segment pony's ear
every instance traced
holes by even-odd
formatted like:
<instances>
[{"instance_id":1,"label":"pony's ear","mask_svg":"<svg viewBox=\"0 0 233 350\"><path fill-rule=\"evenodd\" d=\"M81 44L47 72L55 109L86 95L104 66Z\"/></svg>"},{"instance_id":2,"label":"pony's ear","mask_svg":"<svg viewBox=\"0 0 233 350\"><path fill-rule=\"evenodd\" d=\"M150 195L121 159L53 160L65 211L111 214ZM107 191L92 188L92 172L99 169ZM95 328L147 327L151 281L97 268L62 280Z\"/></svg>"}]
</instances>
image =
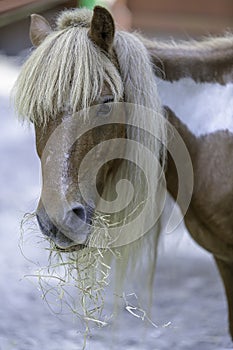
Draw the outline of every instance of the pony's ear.
<instances>
[{"instance_id":1,"label":"pony's ear","mask_svg":"<svg viewBox=\"0 0 233 350\"><path fill-rule=\"evenodd\" d=\"M89 31L89 36L94 43L107 52L109 52L111 49L113 43L115 31L115 26L114 21L111 15L108 10L100 6L95 6L94 11L91 23L91 27Z\"/></svg>"},{"instance_id":2,"label":"pony's ear","mask_svg":"<svg viewBox=\"0 0 233 350\"><path fill-rule=\"evenodd\" d=\"M52 30L49 24L45 18L41 16L36 14L32 14L31 16L30 33L30 38L33 45L33 46L38 47L43 41L52 31Z\"/></svg>"}]
</instances>

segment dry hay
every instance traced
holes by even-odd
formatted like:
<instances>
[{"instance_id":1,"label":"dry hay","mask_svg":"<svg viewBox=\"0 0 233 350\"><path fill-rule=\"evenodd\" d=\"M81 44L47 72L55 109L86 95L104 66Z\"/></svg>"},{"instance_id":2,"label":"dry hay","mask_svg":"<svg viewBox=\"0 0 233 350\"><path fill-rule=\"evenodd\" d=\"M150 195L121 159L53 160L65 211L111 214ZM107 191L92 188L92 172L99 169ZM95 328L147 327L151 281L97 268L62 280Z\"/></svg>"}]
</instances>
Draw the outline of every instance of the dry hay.
<instances>
[{"instance_id":1,"label":"dry hay","mask_svg":"<svg viewBox=\"0 0 233 350\"><path fill-rule=\"evenodd\" d=\"M137 278L141 285L139 266L143 265L138 249L141 244L140 240L124 247L117 248L112 249L108 229L111 225L107 215L102 215L97 213L93 221L93 230L88 243L87 247L77 251L69 252L65 252L57 249L53 242L47 238L45 238L49 245L45 248L48 252L48 264L43 267L39 267L34 273L24 276L34 281L35 277L37 282L36 285L51 311L57 314L61 314L67 311L81 322L81 326L80 330L83 334L83 350L86 346L87 338L91 335L91 331L94 326L101 327L108 326L112 320L116 317L119 304L122 304L127 311L133 316L157 328L156 324L150 319L149 312L145 310L151 302L151 296L155 265L155 251L147 256L147 264L149 268L147 272L147 285L144 285L143 294L147 294L147 306L142 306L140 299L135 291L128 293L124 291L124 287L125 277L130 265L130 274L133 279ZM38 231L35 220L35 214L26 214L23 219L21 225L21 249L23 253L23 247L28 233L33 234ZM111 281L113 274L115 283L113 301L113 310L111 314L107 314L103 312L105 304L105 293ZM155 241L154 237L148 240L147 248L151 247L151 242ZM145 270L142 268L140 273L145 275ZM33 220L35 226L32 226ZM157 247L152 244L153 248Z\"/></svg>"}]
</instances>

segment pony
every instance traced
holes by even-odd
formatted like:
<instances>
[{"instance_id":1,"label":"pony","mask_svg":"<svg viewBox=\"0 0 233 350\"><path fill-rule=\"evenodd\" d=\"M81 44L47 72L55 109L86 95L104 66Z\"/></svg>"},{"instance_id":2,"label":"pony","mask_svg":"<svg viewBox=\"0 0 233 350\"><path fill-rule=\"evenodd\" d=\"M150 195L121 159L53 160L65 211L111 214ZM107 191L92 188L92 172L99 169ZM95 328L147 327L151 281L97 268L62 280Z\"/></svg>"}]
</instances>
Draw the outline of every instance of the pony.
<instances>
[{"instance_id":1,"label":"pony","mask_svg":"<svg viewBox=\"0 0 233 350\"><path fill-rule=\"evenodd\" d=\"M197 243L213 254L225 287L228 304L230 333L233 338L233 218L232 214L233 200L233 161L230 155L233 150L233 135L228 131L220 131L200 137L194 136L190 131L168 107L161 106L156 85L156 76L172 82L186 76L200 82L217 82L223 85L233 80L233 38L231 34L217 38L209 38L202 41L173 42L151 41L135 33L116 31L114 21L107 9L96 6L93 12L85 9L78 9L61 12L57 20L57 28L53 30L47 21L39 15L31 15L30 37L35 49L24 65L15 86L15 106L20 117L31 121L35 128L37 152L41 160L43 184L41 196L36 213L40 229L62 251L81 251L86 246L95 222L95 215L101 212L100 197L104 197L104 203L116 202L117 195L121 202L131 203L126 207L110 212L110 224L120 231L119 222L127 223L128 218L137 216L147 199L150 204L147 216L131 228L130 242L137 241L145 253L140 233L151 218L159 217L163 200L163 171L165 175L168 191L179 205L188 231ZM156 166L152 166L151 158L140 152L138 145L133 147L134 161L140 163L142 168L147 169L154 179L154 186L148 188L142 173L125 154L132 152L130 140L135 140L149 149L156 159ZM120 102L137 106L141 116L139 125L132 125L134 116L131 109L120 109L120 120L111 119L115 106L122 106ZM151 220L155 223L145 230L151 232L150 249L155 256L160 222ZM179 172L174 158L178 157L184 171L188 169L188 178L180 183ZM128 179L134 186L134 195L128 181L120 194L117 187L121 179ZM85 162L85 158L100 142L101 146ZM176 132L181 136L182 143L177 141ZM87 122L92 127L81 128ZM149 111L153 113L153 118L148 117ZM70 116L77 116L74 123ZM81 137L76 138L82 128ZM157 140L151 139L150 132ZM185 152L181 153L181 143ZM122 140L115 144L114 139ZM193 173L189 172L191 163ZM85 191L81 188L84 182ZM145 193L150 195L145 199ZM102 162L99 167L99 158Z\"/></svg>"}]
</instances>

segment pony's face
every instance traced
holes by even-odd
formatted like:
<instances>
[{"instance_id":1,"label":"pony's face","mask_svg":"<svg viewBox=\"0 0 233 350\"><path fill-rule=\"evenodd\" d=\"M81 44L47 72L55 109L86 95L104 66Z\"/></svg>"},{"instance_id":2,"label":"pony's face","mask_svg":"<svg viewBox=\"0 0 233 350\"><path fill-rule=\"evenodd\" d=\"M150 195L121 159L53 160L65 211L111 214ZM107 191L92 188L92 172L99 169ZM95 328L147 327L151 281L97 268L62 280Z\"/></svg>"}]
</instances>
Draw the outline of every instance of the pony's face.
<instances>
[{"instance_id":1,"label":"pony's face","mask_svg":"<svg viewBox=\"0 0 233 350\"><path fill-rule=\"evenodd\" d=\"M160 159L164 159L165 151L161 144L166 144L166 129L149 54L141 40L133 34L119 31L115 34L113 19L107 10L97 6L93 12L84 9L64 12L57 19L57 30L53 31L46 20L40 16L33 15L30 34L33 44L37 48L24 64L15 86L15 105L19 115L34 123L36 131L36 139L38 155L41 159L43 183L42 192L37 212L37 216L42 232L48 236L61 248L65 249L74 246L86 245L90 236L90 242L101 235L100 227L104 226L104 238L115 245L125 245L148 231L154 223L155 212L159 212L157 201L161 174ZM111 103L111 101L118 102L124 100L124 103ZM151 155L155 155L155 159L151 159Z\"/></svg>"},{"instance_id":2,"label":"pony's face","mask_svg":"<svg viewBox=\"0 0 233 350\"><path fill-rule=\"evenodd\" d=\"M53 168L48 160L49 156L44 156L47 145L56 131L69 117L65 112L49 119L44 126L35 124L35 128L37 152L41 160L43 184L41 196L37 210L37 219L42 232L55 242L58 247L62 249L79 248L85 245L90 234L92 221L98 199L96 193L101 196L108 178L115 172L121 162L120 157L124 150L118 150L119 158L108 162L104 162L107 158L107 154L112 152L110 143L104 144L107 140L126 137L125 124L106 124L92 128L78 138L67 149L67 141L72 133L79 132L79 123L71 130L65 126L59 140L54 140L59 143L59 150L55 147L52 151L51 157L60 159L60 164L62 176L62 181L56 181ZM97 7L94 12L89 33L90 39L112 58L112 64L117 65L111 50L114 34L114 23L111 16L107 10ZM91 107L92 111L90 118L94 125L96 119L103 118L109 118L112 112L112 104L114 98L108 85L105 81L101 89L101 96L93 102ZM48 23L42 18L38 16L33 16L30 35L34 45L38 46L50 30ZM92 155L86 167L80 171L81 164L86 155L101 142L101 147ZM95 179L95 183L91 183L90 176L98 166L100 158L104 163L99 170ZM79 186L80 182L87 183L84 201Z\"/></svg>"},{"instance_id":3,"label":"pony's face","mask_svg":"<svg viewBox=\"0 0 233 350\"><path fill-rule=\"evenodd\" d=\"M125 126L122 124L108 124L95 127L80 136L67 151L66 139L69 138L71 130L63 129L63 137L59 141L59 150L53 150L52 157L60 159L60 173L62 173L62 181L56 181L50 163L43 159L45 149L51 137L56 130L65 121L64 116L58 116L55 120L51 119L45 127L35 126L37 152L41 160L42 174L43 181L41 198L37 210L37 217L39 225L43 233L51 238L59 248L68 248L72 246L85 245L91 228L92 220L98 200L96 193L92 188L96 188L99 195L101 197L109 176L112 176L120 165L121 159L116 159L105 163L108 154L114 153L110 143L105 144L104 141L119 138L125 138ZM91 116L94 125L95 119L104 118L108 118L111 111L111 95L103 93L99 101L96 101L96 105L93 109L96 113ZM99 144L98 150L88 157L88 164L80 169L83 159ZM92 179L92 175L98 167L100 159L103 164L99 170L96 178ZM81 193L79 183L85 184L85 200ZM118 148L117 153L123 157L124 149L120 150ZM43 203L45 198L47 204L46 209ZM51 190L51 182L55 192ZM77 125L77 134L79 129ZM96 183L92 183L94 179Z\"/></svg>"}]
</instances>

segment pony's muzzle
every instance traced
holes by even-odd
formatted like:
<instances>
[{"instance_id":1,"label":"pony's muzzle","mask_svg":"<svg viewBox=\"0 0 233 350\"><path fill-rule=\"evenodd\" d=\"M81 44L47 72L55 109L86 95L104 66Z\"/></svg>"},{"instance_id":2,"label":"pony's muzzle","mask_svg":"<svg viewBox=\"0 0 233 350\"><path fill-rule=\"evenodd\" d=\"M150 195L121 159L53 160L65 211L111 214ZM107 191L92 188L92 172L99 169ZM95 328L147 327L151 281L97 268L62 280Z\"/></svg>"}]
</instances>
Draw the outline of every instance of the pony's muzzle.
<instances>
[{"instance_id":1,"label":"pony's muzzle","mask_svg":"<svg viewBox=\"0 0 233 350\"><path fill-rule=\"evenodd\" d=\"M56 218L51 218L45 209L43 205L39 207L36 214L38 223L42 233L52 240L56 245L58 247L62 249L67 249L74 246L82 246L86 244L90 231L90 227L92 214L92 210L86 209L81 203L77 203L61 214L56 215Z\"/></svg>"}]
</instances>

